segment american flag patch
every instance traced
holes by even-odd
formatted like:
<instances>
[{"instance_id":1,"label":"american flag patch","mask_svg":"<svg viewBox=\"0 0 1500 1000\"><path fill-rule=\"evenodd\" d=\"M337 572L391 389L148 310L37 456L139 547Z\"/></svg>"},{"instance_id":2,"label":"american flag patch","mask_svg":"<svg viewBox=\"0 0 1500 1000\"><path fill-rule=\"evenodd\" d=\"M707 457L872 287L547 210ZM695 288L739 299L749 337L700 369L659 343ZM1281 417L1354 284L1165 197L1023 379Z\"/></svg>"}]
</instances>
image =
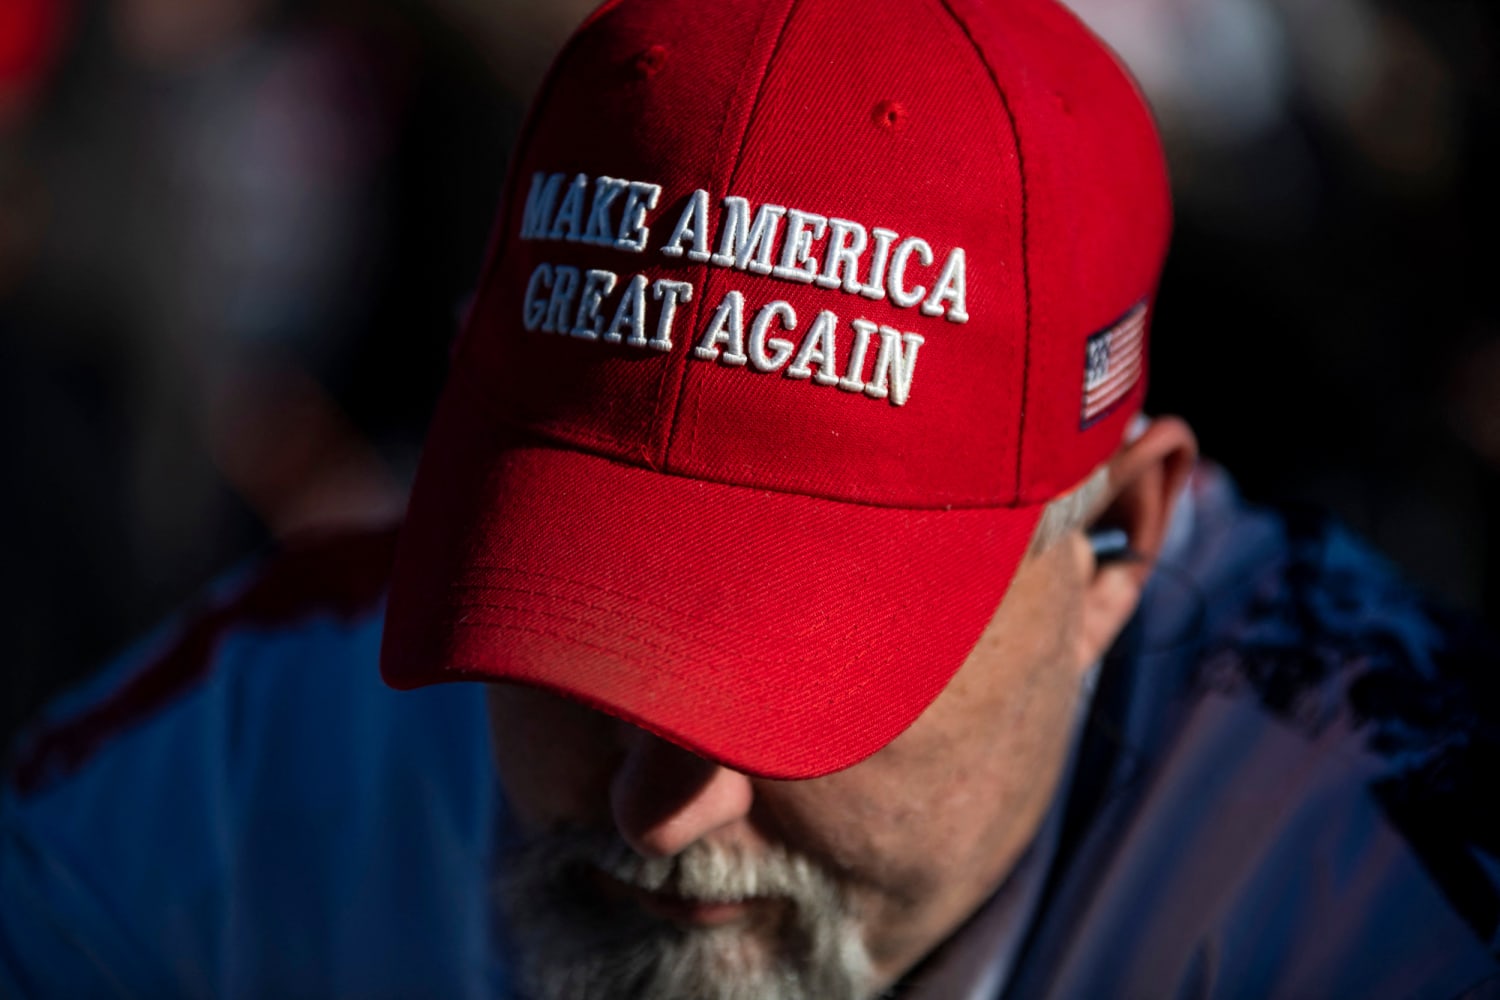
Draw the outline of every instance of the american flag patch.
<instances>
[{"instance_id":1,"label":"american flag patch","mask_svg":"<svg viewBox=\"0 0 1500 1000\"><path fill-rule=\"evenodd\" d=\"M1113 326L1089 337L1086 343L1086 352L1081 423L1086 426L1104 415L1136 385L1142 373L1144 356L1146 304L1142 302Z\"/></svg>"}]
</instances>

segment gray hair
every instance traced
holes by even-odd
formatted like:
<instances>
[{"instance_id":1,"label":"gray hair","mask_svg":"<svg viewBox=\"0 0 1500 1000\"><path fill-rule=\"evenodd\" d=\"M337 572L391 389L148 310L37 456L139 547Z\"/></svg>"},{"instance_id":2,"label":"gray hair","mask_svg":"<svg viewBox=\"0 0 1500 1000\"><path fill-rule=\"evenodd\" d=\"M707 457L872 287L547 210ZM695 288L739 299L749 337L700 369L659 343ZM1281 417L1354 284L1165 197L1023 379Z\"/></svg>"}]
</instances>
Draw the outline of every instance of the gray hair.
<instances>
[{"instance_id":1,"label":"gray hair","mask_svg":"<svg viewBox=\"0 0 1500 1000\"><path fill-rule=\"evenodd\" d=\"M1044 510L1031 542L1029 554L1039 554L1073 531L1086 526L1108 494L1109 486L1108 465L1101 465L1074 488L1050 501Z\"/></svg>"}]
</instances>

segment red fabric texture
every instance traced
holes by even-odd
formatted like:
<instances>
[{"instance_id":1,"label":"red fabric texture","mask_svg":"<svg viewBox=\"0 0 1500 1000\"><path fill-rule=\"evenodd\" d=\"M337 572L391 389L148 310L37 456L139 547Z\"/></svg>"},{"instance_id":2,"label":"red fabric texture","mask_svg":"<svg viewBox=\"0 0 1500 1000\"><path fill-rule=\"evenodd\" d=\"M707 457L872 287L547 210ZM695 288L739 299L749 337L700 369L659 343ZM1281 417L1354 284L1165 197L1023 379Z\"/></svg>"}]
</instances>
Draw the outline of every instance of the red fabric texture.
<instances>
[{"instance_id":1,"label":"red fabric texture","mask_svg":"<svg viewBox=\"0 0 1500 1000\"><path fill-rule=\"evenodd\" d=\"M1100 43L1093 43L1074 15L1056 3L945 0L968 31L992 72L1015 123L1025 181L1024 211L1030 335L1026 353L1027 383L1021 416L1018 501L1041 502L1069 489L1115 448L1146 394L1144 376L1111 414L1081 430L1079 376L1088 336L1111 326L1140 302L1153 300L1170 236L1171 208L1165 161L1149 110L1114 55Z\"/></svg>"},{"instance_id":2,"label":"red fabric texture","mask_svg":"<svg viewBox=\"0 0 1500 1000\"><path fill-rule=\"evenodd\" d=\"M876 750L917 717L957 669L1004 594L1044 504L1110 456L1144 393L1144 379L1105 417L1082 424L1085 341L1155 293L1170 221L1164 163L1148 111L1111 54L1053 0L732 0L621 0L593 16L560 55L522 136L482 283L423 459L398 557L382 665L387 682L403 687L451 679L521 679L571 694L750 773L802 778L848 765ZM707 192L708 251L718 250L727 196L838 218L924 240L933 260L912 256L903 287L936 290L945 261L960 247L965 257L965 322L948 301L913 305L661 252L697 189ZM907 394L879 398L775 370L694 356L716 311L733 294L743 295L745 322L780 301L772 333L798 347L822 311L835 315L832 374L848 376L859 320L920 341ZM608 320L632 276L689 283L665 351L526 327L527 306L544 267L609 270L619 281L600 312ZM644 252L554 238L522 238L526 202L538 179L562 173L660 184ZM829 235L813 237L809 257L822 266ZM654 330L662 305L651 299L645 326ZM859 273L868 280L875 254L867 249ZM872 379L873 340L860 372Z\"/></svg>"},{"instance_id":3,"label":"red fabric texture","mask_svg":"<svg viewBox=\"0 0 1500 1000\"><path fill-rule=\"evenodd\" d=\"M411 545L440 544L454 532L465 539L399 615L387 617L387 649L420 651L420 656L386 660L386 681L405 688L434 680L518 679L546 686L589 702L739 770L780 778L810 777L852 764L890 741L936 696L968 653L998 604L1035 525L1036 511L999 508L910 512L719 484L659 473L539 442L466 440L457 428L429 448L431 466L453 477L444 497L458 500L408 526Z\"/></svg>"}]
</instances>

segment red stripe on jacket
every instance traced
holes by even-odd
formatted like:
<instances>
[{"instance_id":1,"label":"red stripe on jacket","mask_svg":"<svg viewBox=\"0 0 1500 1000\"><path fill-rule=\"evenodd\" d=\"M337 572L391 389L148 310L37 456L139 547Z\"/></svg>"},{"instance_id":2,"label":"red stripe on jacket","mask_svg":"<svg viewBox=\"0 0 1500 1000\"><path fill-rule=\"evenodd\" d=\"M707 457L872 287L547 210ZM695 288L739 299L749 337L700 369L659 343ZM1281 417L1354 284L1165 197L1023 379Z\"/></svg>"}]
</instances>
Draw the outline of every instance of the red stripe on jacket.
<instances>
[{"instance_id":1,"label":"red stripe on jacket","mask_svg":"<svg viewBox=\"0 0 1500 1000\"><path fill-rule=\"evenodd\" d=\"M393 559L397 528L380 531L322 536L289 542L239 591L190 615L172 644L149 661L103 702L36 735L21 752L12 773L12 783L21 794L29 795L75 772L113 738L207 678L222 639L233 628L280 626L329 612L347 621L370 609L384 595Z\"/></svg>"}]
</instances>

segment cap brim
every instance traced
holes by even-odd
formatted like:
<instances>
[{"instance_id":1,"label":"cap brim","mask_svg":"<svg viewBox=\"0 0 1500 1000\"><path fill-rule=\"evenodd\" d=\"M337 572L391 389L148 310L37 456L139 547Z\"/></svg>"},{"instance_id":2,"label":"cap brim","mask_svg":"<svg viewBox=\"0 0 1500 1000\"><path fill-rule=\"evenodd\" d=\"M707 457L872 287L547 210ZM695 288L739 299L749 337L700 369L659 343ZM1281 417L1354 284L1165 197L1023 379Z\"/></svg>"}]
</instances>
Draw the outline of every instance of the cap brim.
<instances>
[{"instance_id":1,"label":"cap brim","mask_svg":"<svg viewBox=\"0 0 1500 1000\"><path fill-rule=\"evenodd\" d=\"M468 432L453 419L429 444L400 541L382 652L382 676L397 689L458 680L525 682L568 695L742 772L779 779L811 778L852 765L886 745L919 716L961 666L1005 594L1038 520L1040 508L894 509L708 482L640 468L506 432L496 435Z\"/></svg>"}]
</instances>

